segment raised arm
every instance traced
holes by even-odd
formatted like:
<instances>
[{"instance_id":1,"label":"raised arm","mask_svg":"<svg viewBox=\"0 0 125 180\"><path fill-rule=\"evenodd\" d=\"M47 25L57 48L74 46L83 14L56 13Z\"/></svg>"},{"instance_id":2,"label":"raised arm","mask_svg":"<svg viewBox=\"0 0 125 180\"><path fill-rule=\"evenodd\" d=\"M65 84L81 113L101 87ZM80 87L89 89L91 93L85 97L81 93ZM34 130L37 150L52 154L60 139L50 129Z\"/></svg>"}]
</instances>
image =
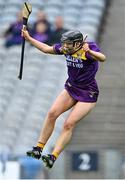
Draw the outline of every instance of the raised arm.
<instances>
[{"instance_id":1,"label":"raised arm","mask_svg":"<svg viewBox=\"0 0 125 180\"><path fill-rule=\"evenodd\" d=\"M91 56L92 57L94 57L92 58L101 62L104 62L106 60L106 56L102 53L101 52L97 52L93 50L90 49L88 43L85 43L83 46L84 51L89 53Z\"/></svg>"},{"instance_id":2,"label":"raised arm","mask_svg":"<svg viewBox=\"0 0 125 180\"><path fill-rule=\"evenodd\" d=\"M106 59L105 55L100 52L96 52L92 50L90 50L88 51L91 56L96 60L101 61L99 62L104 62Z\"/></svg>"},{"instance_id":3,"label":"raised arm","mask_svg":"<svg viewBox=\"0 0 125 180\"><path fill-rule=\"evenodd\" d=\"M35 39L31 37L26 29L22 29L22 34L21 35L29 42L34 46L41 51L45 53L51 54L55 54L53 47L54 46L50 46L44 43L40 42Z\"/></svg>"}]
</instances>

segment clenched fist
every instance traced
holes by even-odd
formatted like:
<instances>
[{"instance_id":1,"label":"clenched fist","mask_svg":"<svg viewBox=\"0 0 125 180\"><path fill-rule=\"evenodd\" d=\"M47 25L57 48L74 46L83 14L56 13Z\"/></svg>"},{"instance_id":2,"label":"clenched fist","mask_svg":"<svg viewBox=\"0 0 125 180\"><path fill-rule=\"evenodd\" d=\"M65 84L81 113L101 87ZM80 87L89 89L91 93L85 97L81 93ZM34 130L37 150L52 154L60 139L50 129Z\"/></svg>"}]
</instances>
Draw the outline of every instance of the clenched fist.
<instances>
[{"instance_id":1,"label":"clenched fist","mask_svg":"<svg viewBox=\"0 0 125 180\"><path fill-rule=\"evenodd\" d=\"M88 52L90 49L88 43L84 43L82 47L82 49L86 52Z\"/></svg>"},{"instance_id":2,"label":"clenched fist","mask_svg":"<svg viewBox=\"0 0 125 180\"><path fill-rule=\"evenodd\" d=\"M23 37L28 41L30 38L29 32L24 28L23 27L21 34L22 38Z\"/></svg>"}]
</instances>

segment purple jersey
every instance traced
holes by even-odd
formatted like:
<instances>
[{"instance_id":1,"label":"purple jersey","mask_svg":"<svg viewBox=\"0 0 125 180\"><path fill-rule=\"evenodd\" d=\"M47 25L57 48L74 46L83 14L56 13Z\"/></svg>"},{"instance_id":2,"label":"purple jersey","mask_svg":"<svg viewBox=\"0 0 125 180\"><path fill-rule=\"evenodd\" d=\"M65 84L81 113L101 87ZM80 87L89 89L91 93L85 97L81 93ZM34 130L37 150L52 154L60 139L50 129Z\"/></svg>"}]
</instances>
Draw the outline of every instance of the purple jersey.
<instances>
[{"instance_id":1,"label":"purple jersey","mask_svg":"<svg viewBox=\"0 0 125 180\"><path fill-rule=\"evenodd\" d=\"M84 93L84 89L86 91L90 91L98 94L99 92L97 84L95 78L96 73L98 69L98 61L93 59L89 53L84 51L83 49L78 50L78 51L71 55L67 54L66 53L61 51L61 44L56 44L55 46L54 44L54 49L55 53L61 55L65 55L68 69L68 78L65 85L66 89L71 87L72 85L72 88L68 91L70 92L74 90L75 91L71 94L75 94L75 99L80 100L77 96L76 98L77 91L82 90L82 92L78 92L82 95L80 98L84 95L81 94ZM100 50L96 43L92 42L86 42L89 44L89 48L94 51L99 52ZM87 100L85 100L86 102L87 102ZM94 99L93 102L95 101ZM89 101L88 99L88 103Z\"/></svg>"}]
</instances>

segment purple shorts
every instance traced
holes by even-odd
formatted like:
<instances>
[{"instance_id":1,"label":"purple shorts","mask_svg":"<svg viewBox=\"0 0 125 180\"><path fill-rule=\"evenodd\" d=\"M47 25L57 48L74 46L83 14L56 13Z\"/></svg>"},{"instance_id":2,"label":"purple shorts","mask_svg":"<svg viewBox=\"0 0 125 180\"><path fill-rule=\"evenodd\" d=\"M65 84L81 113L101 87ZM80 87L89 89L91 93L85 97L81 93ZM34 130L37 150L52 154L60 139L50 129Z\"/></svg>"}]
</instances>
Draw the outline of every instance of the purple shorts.
<instances>
[{"instance_id":1,"label":"purple shorts","mask_svg":"<svg viewBox=\"0 0 125 180\"><path fill-rule=\"evenodd\" d=\"M90 85L85 88L77 87L73 85L67 81L66 80L65 87L65 88L73 99L74 99L81 102L97 102L98 97L99 93L98 87L96 83L94 83Z\"/></svg>"}]
</instances>

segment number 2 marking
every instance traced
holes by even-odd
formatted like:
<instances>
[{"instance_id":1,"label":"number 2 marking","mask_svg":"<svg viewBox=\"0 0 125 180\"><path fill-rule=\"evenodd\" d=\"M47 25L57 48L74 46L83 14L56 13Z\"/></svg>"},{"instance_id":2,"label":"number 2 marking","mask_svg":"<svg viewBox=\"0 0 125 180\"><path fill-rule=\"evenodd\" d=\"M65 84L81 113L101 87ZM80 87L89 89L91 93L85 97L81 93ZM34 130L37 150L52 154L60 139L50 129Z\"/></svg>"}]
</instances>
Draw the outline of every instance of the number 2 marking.
<instances>
[{"instance_id":1,"label":"number 2 marking","mask_svg":"<svg viewBox=\"0 0 125 180\"><path fill-rule=\"evenodd\" d=\"M90 156L86 153L81 154L79 155L79 159L83 160L82 161L78 168L81 170L89 170L91 168L90 161Z\"/></svg>"}]
</instances>

